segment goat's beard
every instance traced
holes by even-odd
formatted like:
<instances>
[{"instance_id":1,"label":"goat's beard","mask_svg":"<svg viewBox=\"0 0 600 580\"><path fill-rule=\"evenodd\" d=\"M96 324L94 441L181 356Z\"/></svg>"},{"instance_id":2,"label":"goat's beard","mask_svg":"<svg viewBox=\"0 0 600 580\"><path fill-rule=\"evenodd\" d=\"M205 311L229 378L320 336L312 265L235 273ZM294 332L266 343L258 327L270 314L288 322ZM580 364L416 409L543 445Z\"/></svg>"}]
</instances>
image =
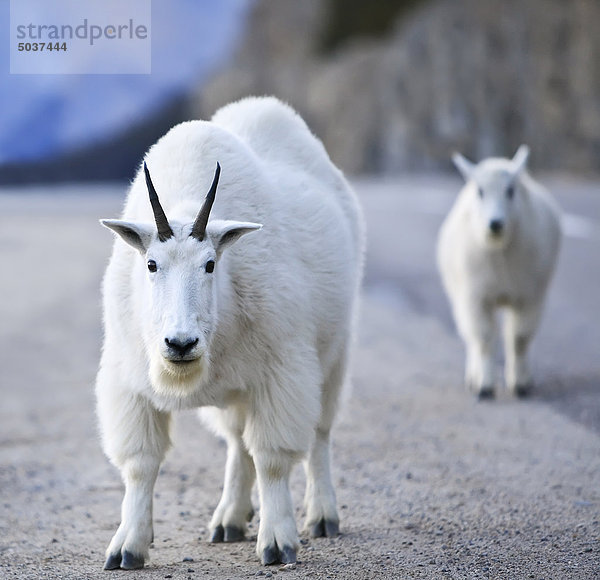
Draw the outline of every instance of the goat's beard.
<instances>
[{"instance_id":1,"label":"goat's beard","mask_svg":"<svg viewBox=\"0 0 600 580\"><path fill-rule=\"evenodd\" d=\"M192 391L196 390L199 386L207 371L206 358L204 357L182 364L174 364L158 354L150 358L150 367L149 371L151 383L155 391L162 396L183 397L190 395Z\"/></svg>"},{"instance_id":2,"label":"goat's beard","mask_svg":"<svg viewBox=\"0 0 600 580\"><path fill-rule=\"evenodd\" d=\"M505 231L499 235L494 235L487 228L482 231L483 244L486 248L493 251L500 251L505 249L509 245L511 238L511 231Z\"/></svg>"}]
</instances>

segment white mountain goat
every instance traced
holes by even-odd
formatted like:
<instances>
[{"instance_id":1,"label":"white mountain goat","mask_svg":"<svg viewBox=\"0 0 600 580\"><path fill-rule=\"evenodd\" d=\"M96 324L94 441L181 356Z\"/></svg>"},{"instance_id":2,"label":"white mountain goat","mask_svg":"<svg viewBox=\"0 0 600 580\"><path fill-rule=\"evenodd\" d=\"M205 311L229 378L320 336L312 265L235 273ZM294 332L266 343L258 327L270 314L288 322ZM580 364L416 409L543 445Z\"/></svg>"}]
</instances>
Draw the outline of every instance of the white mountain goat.
<instances>
[{"instance_id":1,"label":"white mountain goat","mask_svg":"<svg viewBox=\"0 0 600 580\"><path fill-rule=\"evenodd\" d=\"M120 525L107 549L105 569L133 569L143 567L153 535L152 500L154 483L168 447L171 411L205 406L202 415L228 443L224 490L210 524L212 542L242 540L252 514L251 491L256 477L260 501L260 524L256 550L264 565L295 562L298 539L288 481L293 464L304 457L307 480L305 501L307 530L314 536L330 536L338 533L338 517L329 466L329 439L340 390L346 378L363 260L364 238L361 213L354 193L321 144L294 111L274 98L248 98L220 109L210 121L190 121L174 127L149 150L131 186L122 219L101 221L118 235L103 284L105 340L97 382L97 406L105 452L121 472L125 485Z\"/></svg>"},{"instance_id":2,"label":"white mountain goat","mask_svg":"<svg viewBox=\"0 0 600 580\"><path fill-rule=\"evenodd\" d=\"M466 182L440 231L437 249L438 266L459 332L466 345L466 385L481 398L494 396L494 350L496 334L495 309L504 307L505 383L512 393L522 397L530 391L532 381L526 357L529 344L538 326L547 288L553 272L560 245L559 211L552 198L527 173L526 164L530 149L522 145L512 159L490 158L474 165L458 153L452 159Z\"/></svg>"}]
</instances>

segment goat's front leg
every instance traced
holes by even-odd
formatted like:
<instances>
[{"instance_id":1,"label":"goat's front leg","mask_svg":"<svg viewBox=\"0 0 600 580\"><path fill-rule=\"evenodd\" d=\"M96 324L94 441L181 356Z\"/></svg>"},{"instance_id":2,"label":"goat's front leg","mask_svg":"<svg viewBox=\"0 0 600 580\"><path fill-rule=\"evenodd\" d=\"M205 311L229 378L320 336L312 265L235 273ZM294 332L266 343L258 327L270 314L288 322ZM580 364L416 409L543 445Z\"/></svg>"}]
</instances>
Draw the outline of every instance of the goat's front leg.
<instances>
[{"instance_id":1,"label":"goat's front leg","mask_svg":"<svg viewBox=\"0 0 600 580\"><path fill-rule=\"evenodd\" d=\"M305 462L305 467L307 482L304 503L307 514L305 527L312 537L329 537L336 536L339 532L339 518L337 513L335 492L331 480L329 451L330 447L329 433L317 429L316 438Z\"/></svg>"},{"instance_id":2,"label":"goat's front leg","mask_svg":"<svg viewBox=\"0 0 600 580\"><path fill-rule=\"evenodd\" d=\"M336 506L336 497L331 477L330 462L330 435L339 396L346 376L347 354L347 348L343 348L337 363L333 367L327 379L324 383L321 394L321 415L315 433L315 438L305 461L306 483L306 489L304 503L306 511L305 529L313 537L331 537L339 534L339 519Z\"/></svg>"},{"instance_id":3,"label":"goat's front leg","mask_svg":"<svg viewBox=\"0 0 600 580\"><path fill-rule=\"evenodd\" d=\"M487 305L464 301L456 311L457 325L466 345L466 360L465 381L468 388L481 399L493 397L495 388L494 350L496 343L496 322L493 308Z\"/></svg>"},{"instance_id":4,"label":"goat's front leg","mask_svg":"<svg viewBox=\"0 0 600 580\"><path fill-rule=\"evenodd\" d=\"M264 565L280 563L286 564L295 562L298 545L298 536L294 516L292 500L289 488L289 478L292 467L297 459L296 455L282 450L276 451L259 451L254 454L260 501L260 524L256 550Z\"/></svg>"},{"instance_id":5,"label":"goat's front leg","mask_svg":"<svg viewBox=\"0 0 600 580\"><path fill-rule=\"evenodd\" d=\"M321 410L320 391L319 386L322 382L319 362L316 356L312 358L306 354L302 344L296 347L291 342L287 345L286 354L282 353L273 360L287 360L286 372L265 386L265 390L254 393L255 398L250 407L244 432L244 439L254 461L260 501L260 522L256 550L264 565L280 563L286 564L295 562L299 543L289 482L290 474L294 465L309 451ZM293 359L293 353L300 353L297 360ZM290 383L290 377L294 377L295 381Z\"/></svg>"},{"instance_id":6,"label":"goat's front leg","mask_svg":"<svg viewBox=\"0 0 600 580\"><path fill-rule=\"evenodd\" d=\"M539 322L541 307L528 307L519 309L507 309L504 322L505 358L505 381L510 392L520 397L527 396L530 392L533 385L527 358L528 348Z\"/></svg>"},{"instance_id":7,"label":"goat's front leg","mask_svg":"<svg viewBox=\"0 0 600 580\"><path fill-rule=\"evenodd\" d=\"M152 509L153 490L160 465L169 446L169 431L170 415L157 410L144 398L134 394L111 392L98 391L98 410L102 430L104 449L111 460L120 470L125 486L125 492L121 512L121 522L106 551L105 570L120 569L128 570L142 568L148 555L148 548L153 540Z\"/></svg>"},{"instance_id":8,"label":"goat's front leg","mask_svg":"<svg viewBox=\"0 0 600 580\"><path fill-rule=\"evenodd\" d=\"M121 522L107 549L104 569L109 570L122 568L126 570L142 568L148 555L148 549L153 540L152 507L152 501L153 491L159 467L159 462L147 457L141 457L127 461L121 469L126 488L121 510Z\"/></svg>"}]
</instances>

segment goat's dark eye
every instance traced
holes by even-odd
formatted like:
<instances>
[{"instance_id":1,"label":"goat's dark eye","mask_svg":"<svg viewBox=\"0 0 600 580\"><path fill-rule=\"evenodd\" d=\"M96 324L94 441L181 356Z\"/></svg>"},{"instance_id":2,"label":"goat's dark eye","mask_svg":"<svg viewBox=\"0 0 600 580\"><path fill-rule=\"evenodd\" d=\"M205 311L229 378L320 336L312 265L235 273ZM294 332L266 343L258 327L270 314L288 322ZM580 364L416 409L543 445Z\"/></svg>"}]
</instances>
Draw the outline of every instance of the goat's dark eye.
<instances>
[{"instance_id":1,"label":"goat's dark eye","mask_svg":"<svg viewBox=\"0 0 600 580\"><path fill-rule=\"evenodd\" d=\"M515 191L513 184L507 187L506 194L508 198L508 199L512 199L514 195Z\"/></svg>"},{"instance_id":2,"label":"goat's dark eye","mask_svg":"<svg viewBox=\"0 0 600 580\"><path fill-rule=\"evenodd\" d=\"M149 260L147 263L148 270L151 272L156 272L157 270L157 265L155 261L153 260Z\"/></svg>"},{"instance_id":3,"label":"goat's dark eye","mask_svg":"<svg viewBox=\"0 0 600 580\"><path fill-rule=\"evenodd\" d=\"M480 186L478 189L478 193L480 198L483 198L484 193L482 188Z\"/></svg>"},{"instance_id":4,"label":"goat's dark eye","mask_svg":"<svg viewBox=\"0 0 600 580\"><path fill-rule=\"evenodd\" d=\"M209 260L206 264L205 266L205 270L207 273L211 273L214 271L215 263L213 260Z\"/></svg>"}]
</instances>

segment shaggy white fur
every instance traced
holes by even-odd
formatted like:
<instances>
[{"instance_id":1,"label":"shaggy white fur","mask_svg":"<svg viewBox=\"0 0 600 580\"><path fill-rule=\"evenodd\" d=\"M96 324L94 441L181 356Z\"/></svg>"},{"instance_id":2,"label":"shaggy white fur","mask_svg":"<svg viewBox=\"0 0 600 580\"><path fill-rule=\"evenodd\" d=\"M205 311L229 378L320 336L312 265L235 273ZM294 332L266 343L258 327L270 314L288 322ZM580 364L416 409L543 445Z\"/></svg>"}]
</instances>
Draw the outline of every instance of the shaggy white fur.
<instances>
[{"instance_id":1,"label":"shaggy white fur","mask_svg":"<svg viewBox=\"0 0 600 580\"><path fill-rule=\"evenodd\" d=\"M170 412L185 408L203 407L202 417L229 443L223 494L210 524L213 542L241 540L252 512L251 490L257 478L261 513L257 552L264 564L295 561L298 540L288 482L291 467L303 456L307 462L306 524L313 535L335 535L339 520L329 470L329 436L340 390L346 378L364 254L363 222L356 197L339 170L331 162L322 145L294 111L274 98L248 98L220 109L210 122L192 121L175 126L148 151L145 160L173 235L164 241L159 240L142 168L132 183L122 219L102 222L119 235L103 283L105 340L96 389L103 446L109 458L121 471L126 486L121 523L107 550L106 568L138 568L144 565L152 535L152 491L160 465L169 446ZM223 169L203 241L189 236L218 162Z\"/></svg>"}]
</instances>

